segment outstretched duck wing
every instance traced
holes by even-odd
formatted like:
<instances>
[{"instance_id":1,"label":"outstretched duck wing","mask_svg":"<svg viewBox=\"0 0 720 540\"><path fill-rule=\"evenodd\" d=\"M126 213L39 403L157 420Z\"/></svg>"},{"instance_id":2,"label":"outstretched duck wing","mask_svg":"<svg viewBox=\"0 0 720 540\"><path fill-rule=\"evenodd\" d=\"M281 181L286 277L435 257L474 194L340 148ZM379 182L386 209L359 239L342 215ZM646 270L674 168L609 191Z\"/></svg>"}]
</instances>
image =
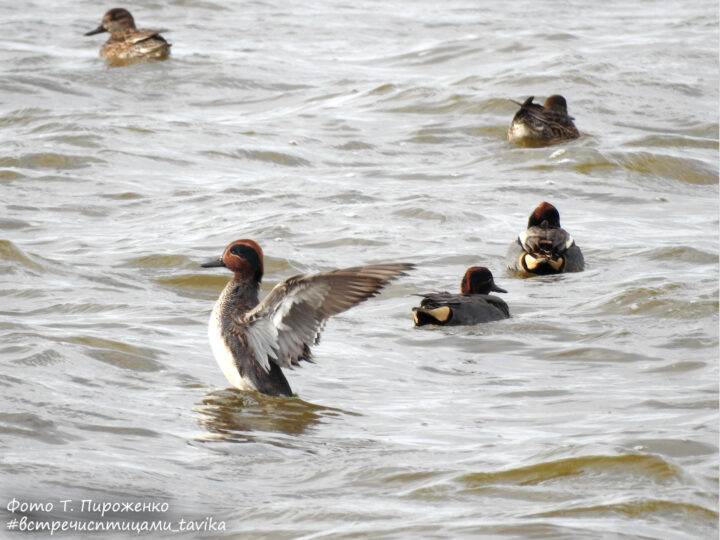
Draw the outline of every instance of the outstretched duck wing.
<instances>
[{"instance_id":1,"label":"outstretched duck wing","mask_svg":"<svg viewBox=\"0 0 720 540\"><path fill-rule=\"evenodd\" d=\"M405 274L413 268L412 264L399 263L373 265L343 269L306 276L298 275L281 282L253 309L234 320L231 332L243 336L257 361L265 370L269 370L271 361L281 367L289 367L309 357L309 346L317 342L324 323L329 317L342 312L375 295L390 281Z\"/></svg>"}]
</instances>

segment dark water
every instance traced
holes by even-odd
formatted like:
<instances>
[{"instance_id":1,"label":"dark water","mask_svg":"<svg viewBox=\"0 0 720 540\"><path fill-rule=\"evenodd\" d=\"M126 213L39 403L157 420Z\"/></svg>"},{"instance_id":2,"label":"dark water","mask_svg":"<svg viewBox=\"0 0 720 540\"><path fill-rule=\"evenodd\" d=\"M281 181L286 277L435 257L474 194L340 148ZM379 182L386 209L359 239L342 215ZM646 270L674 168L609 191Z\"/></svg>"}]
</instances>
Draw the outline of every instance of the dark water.
<instances>
[{"instance_id":1,"label":"dark water","mask_svg":"<svg viewBox=\"0 0 720 540\"><path fill-rule=\"evenodd\" d=\"M476 2L320 2L302 6L184 1L127 5L141 27L166 27L174 56L167 62L110 69L96 55L104 37L81 37L97 26L105 8L86 1L72 4L25 2L0 6L0 203L0 429L3 526L21 515L11 501L45 503L31 519L136 522L155 519L223 522L226 532L186 532L186 537L251 538L717 538L718 524L718 5L710 2L551 3L523 2L481 7ZM266 252L266 289L292 274L382 261L411 261L419 268L377 298L329 322L311 365L288 372L297 399L279 399L229 390L206 342L207 317L228 275L197 267L237 237L256 239ZM414 330L410 316L416 293L457 289L466 266L490 266L510 306L512 319L470 328ZM505 249L543 199L553 203L586 256L584 273L520 280L503 270ZM518 99L563 93L582 136L579 140L545 148L514 147L503 138ZM80 506L82 501L167 503L169 511L104 515Z\"/></svg>"}]
</instances>

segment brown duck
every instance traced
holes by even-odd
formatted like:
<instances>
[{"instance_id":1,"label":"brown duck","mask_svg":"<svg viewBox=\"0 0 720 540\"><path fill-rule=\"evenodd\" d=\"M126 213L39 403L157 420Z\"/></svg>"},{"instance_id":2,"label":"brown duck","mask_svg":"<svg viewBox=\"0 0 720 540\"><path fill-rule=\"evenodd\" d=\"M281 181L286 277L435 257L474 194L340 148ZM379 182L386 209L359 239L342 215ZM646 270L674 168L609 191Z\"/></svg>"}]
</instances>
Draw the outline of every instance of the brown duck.
<instances>
[{"instance_id":1,"label":"brown duck","mask_svg":"<svg viewBox=\"0 0 720 540\"><path fill-rule=\"evenodd\" d=\"M85 37L104 32L109 32L110 36L100 50L99 56L105 58L113 65L117 66L150 60L163 60L169 57L171 45L159 33L167 30L137 29L133 18L128 10L121 8L114 8L105 13L101 24L96 29L86 33Z\"/></svg>"},{"instance_id":2,"label":"brown duck","mask_svg":"<svg viewBox=\"0 0 720 540\"><path fill-rule=\"evenodd\" d=\"M543 105L533 103L534 96L529 97L524 103L519 104L521 108L515 115L508 130L508 140L512 142L533 142L550 143L579 137L579 133L567 111L567 103L564 97L560 95L552 95L546 99Z\"/></svg>"}]
</instances>

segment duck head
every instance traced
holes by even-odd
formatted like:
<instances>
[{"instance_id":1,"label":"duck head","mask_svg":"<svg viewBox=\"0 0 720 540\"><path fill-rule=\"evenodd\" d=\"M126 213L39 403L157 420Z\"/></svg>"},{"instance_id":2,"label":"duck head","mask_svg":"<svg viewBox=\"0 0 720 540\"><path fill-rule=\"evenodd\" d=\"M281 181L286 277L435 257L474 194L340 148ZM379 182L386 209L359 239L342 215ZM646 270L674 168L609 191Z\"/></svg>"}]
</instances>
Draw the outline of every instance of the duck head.
<instances>
[{"instance_id":1,"label":"duck head","mask_svg":"<svg viewBox=\"0 0 720 540\"><path fill-rule=\"evenodd\" d=\"M86 33L85 36L95 35L104 32L112 33L129 29L134 29L136 28L134 20L130 12L122 8L113 8L104 14L101 25L96 28L96 29Z\"/></svg>"},{"instance_id":2,"label":"duck head","mask_svg":"<svg viewBox=\"0 0 720 540\"><path fill-rule=\"evenodd\" d=\"M497 286L494 281L492 274L486 267L469 267L466 272L461 283L461 294L487 294L491 291L503 293L507 293L507 291Z\"/></svg>"},{"instance_id":3,"label":"duck head","mask_svg":"<svg viewBox=\"0 0 720 540\"><path fill-rule=\"evenodd\" d=\"M234 272L234 280L252 280L261 283L264 271L262 250L258 244L252 240L246 239L241 239L230 243L225 249L221 258L216 260L203 263L201 267L225 267Z\"/></svg>"},{"instance_id":4,"label":"duck head","mask_svg":"<svg viewBox=\"0 0 720 540\"><path fill-rule=\"evenodd\" d=\"M550 95L545 101L543 105L545 108L554 111L567 115L567 103L564 97L560 95Z\"/></svg>"},{"instance_id":5,"label":"duck head","mask_svg":"<svg viewBox=\"0 0 720 540\"><path fill-rule=\"evenodd\" d=\"M527 228L535 227L554 228L560 228L560 218L558 210L551 204L543 201L532 213L529 218Z\"/></svg>"},{"instance_id":6,"label":"duck head","mask_svg":"<svg viewBox=\"0 0 720 540\"><path fill-rule=\"evenodd\" d=\"M551 204L543 201L532 213L529 218L527 230L520 234L519 241L525 251L520 258L520 268L535 274L553 274L563 272L566 264L565 253L574 243L572 237L565 231L561 229L559 211Z\"/></svg>"}]
</instances>

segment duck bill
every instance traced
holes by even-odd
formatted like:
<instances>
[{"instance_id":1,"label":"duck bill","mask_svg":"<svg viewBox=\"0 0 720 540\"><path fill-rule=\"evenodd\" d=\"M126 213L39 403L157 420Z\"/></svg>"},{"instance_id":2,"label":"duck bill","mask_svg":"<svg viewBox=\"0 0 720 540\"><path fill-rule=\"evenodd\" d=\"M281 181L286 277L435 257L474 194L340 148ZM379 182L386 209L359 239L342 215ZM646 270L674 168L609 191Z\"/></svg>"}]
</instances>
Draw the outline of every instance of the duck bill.
<instances>
[{"instance_id":1,"label":"duck bill","mask_svg":"<svg viewBox=\"0 0 720 540\"><path fill-rule=\"evenodd\" d=\"M501 288L494 283L493 283L490 288L490 290L495 292L502 293L507 293L507 290Z\"/></svg>"},{"instance_id":2,"label":"duck bill","mask_svg":"<svg viewBox=\"0 0 720 540\"><path fill-rule=\"evenodd\" d=\"M200 266L205 268L218 267L226 267L225 263L221 259L217 259L215 260L209 261L201 264Z\"/></svg>"},{"instance_id":3,"label":"duck bill","mask_svg":"<svg viewBox=\"0 0 720 540\"><path fill-rule=\"evenodd\" d=\"M84 34L84 36L89 36L105 32L107 31L101 24L99 27L95 29Z\"/></svg>"}]
</instances>

